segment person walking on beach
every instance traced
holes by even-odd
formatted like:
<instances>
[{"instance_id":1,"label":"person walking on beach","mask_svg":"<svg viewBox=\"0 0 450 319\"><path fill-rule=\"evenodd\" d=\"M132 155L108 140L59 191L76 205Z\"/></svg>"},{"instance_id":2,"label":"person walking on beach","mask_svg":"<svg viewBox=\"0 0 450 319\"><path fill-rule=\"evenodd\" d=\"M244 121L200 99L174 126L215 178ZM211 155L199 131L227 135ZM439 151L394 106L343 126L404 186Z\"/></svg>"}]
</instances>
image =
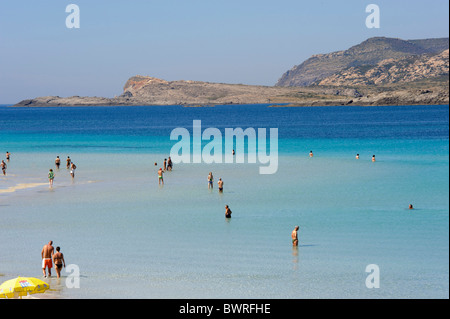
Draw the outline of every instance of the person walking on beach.
<instances>
[{"instance_id":1,"label":"person walking on beach","mask_svg":"<svg viewBox=\"0 0 450 319\"><path fill-rule=\"evenodd\" d=\"M299 226L296 226L294 230L293 230L291 235L292 239L292 242L293 246L298 246L298 234Z\"/></svg>"},{"instance_id":2,"label":"person walking on beach","mask_svg":"<svg viewBox=\"0 0 450 319\"><path fill-rule=\"evenodd\" d=\"M59 246L55 248L57 252L53 255L53 262L55 266L55 269L57 274L57 278L60 278L61 271L64 266L64 268L66 267L64 257L62 253L60 252L60 248Z\"/></svg>"},{"instance_id":3,"label":"person walking on beach","mask_svg":"<svg viewBox=\"0 0 450 319\"><path fill-rule=\"evenodd\" d=\"M46 268L48 268L48 275L50 278L51 274L52 262L52 258L54 251L54 247L52 246L53 242L49 240L49 243L43 247L42 251L41 252L42 264L42 268L44 277L47 277L46 272Z\"/></svg>"},{"instance_id":4,"label":"person walking on beach","mask_svg":"<svg viewBox=\"0 0 450 319\"><path fill-rule=\"evenodd\" d=\"M171 171L173 166L173 164L171 158L172 157L168 157L167 168L170 172Z\"/></svg>"},{"instance_id":5,"label":"person walking on beach","mask_svg":"<svg viewBox=\"0 0 450 319\"><path fill-rule=\"evenodd\" d=\"M225 205L225 217L227 218L231 218L232 211L230 209L228 205Z\"/></svg>"},{"instance_id":6,"label":"person walking on beach","mask_svg":"<svg viewBox=\"0 0 450 319\"><path fill-rule=\"evenodd\" d=\"M53 185L53 182L55 175L52 169L50 169L48 175L49 182L50 186L51 189Z\"/></svg>"},{"instance_id":7,"label":"person walking on beach","mask_svg":"<svg viewBox=\"0 0 450 319\"><path fill-rule=\"evenodd\" d=\"M56 159L55 158L55 163L56 169L59 169L61 161L60 160L60 159L58 155Z\"/></svg>"},{"instance_id":8,"label":"person walking on beach","mask_svg":"<svg viewBox=\"0 0 450 319\"><path fill-rule=\"evenodd\" d=\"M75 169L77 168L75 164L75 163L72 162L70 165L70 173L72 177L72 179L73 179L75 175L74 172L75 174Z\"/></svg>"},{"instance_id":9,"label":"person walking on beach","mask_svg":"<svg viewBox=\"0 0 450 319\"><path fill-rule=\"evenodd\" d=\"M212 173L213 172L210 172L207 179L208 181L208 189L212 189L213 187L213 183L214 179Z\"/></svg>"},{"instance_id":10,"label":"person walking on beach","mask_svg":"<svg viewBox=\"0 0 450 319\"><path fill-rule=\"evenodd\" d=\"M218 185L219 192L223 192L223 182L221 178L219 178Z\"/></svg>"},{"instance_id":11,"label":"person walking on beach","mask_svg":"<svg viewBox=\"0 0 450 319\"><path fill-rule=\"evenodd\" d=\"M164 172L163 171L161 167L158 172L159 185L164 184L163 175Z\"/></svg>"},{"instance_id":12,"label":"person walking on beach","mask_svg":"<svg viewBox=\"0 0 450 319\"><path fill-rule=\"evenodd\" d=\"M11 156L10 152L7 151L6 154L6 159L8 163L10 160L10 154Z\"/></svg>"},{"instance_id":13,"label":"person walking on beach","mask_svg":"<svg viewBox=\"0 0 450 319\"><path fill-rule=\"evenodd\" d=\"M0 165L4 176L5 174L6 176L6 171L7 165L4 161L3 159Z\"/></svg>"}]
</instances>

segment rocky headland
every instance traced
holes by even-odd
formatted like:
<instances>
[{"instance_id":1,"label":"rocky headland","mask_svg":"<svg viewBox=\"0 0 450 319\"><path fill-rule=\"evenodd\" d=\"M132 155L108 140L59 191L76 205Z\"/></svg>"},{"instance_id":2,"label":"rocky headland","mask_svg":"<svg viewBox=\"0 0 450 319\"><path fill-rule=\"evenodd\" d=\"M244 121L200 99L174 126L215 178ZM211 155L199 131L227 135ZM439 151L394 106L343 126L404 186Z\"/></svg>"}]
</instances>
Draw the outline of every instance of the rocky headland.
<instances>
[{"instance_id":1,"label":"rocky headland","mask_svg":"<svg viewBox=\"0 0 450 319\"><path fill-rule=\"evenodd\" d=\"M113 98L99 97L84 97L76 96L68 97L50 96L24 100L14 106L19 107L31 107L96 106L169 105L199 106L233 104L266 104L282 106L399 105L449 105L449 38L439 39L407 40L377 37L369 39L347 50L313 56L301 64L284 73L275 86L261 86L237 84L215 83L196 81L168 81L149 76L134 76L127 80L121 94Z\"/></svg>"}]
</instances>

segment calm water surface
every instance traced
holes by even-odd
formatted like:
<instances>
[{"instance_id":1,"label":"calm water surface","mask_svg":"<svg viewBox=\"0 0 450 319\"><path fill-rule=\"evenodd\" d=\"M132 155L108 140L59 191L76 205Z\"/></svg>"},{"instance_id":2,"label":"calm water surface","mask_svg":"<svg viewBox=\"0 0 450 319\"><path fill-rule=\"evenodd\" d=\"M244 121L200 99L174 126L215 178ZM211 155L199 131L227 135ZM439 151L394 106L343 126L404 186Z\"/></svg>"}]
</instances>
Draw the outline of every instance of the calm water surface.
<instances>
[{"instance_id":1,"label":"calm water surface","mask_svg":"<svg viewBox=\"0 0 450 319\"><path fill-rule=\"evenodd\" d=\"M80 270L80 289L66 288L67 271L61 279L46 279L52 288L45 296L56 298L449 298L449 106L274 108L260 105L197 108L168 107L15 108L0 107L0 158L9 150L12 154L5 177L0 177L0 283L18 275L42 277L40 254L43 245L52 239L64 254L67 264L77 265ZM259 164L180 164L165 174L165 186L158 186L156 172L174 144L169 137L173 128L182 127L192 131L192 120L201 120L204 128L279 128L279 168L275 175L259 175ZM63 161L69 155L78 167L73 182L64 165L57 171L53 189L48 188L47 173L58 154ZM380 268L380 289L367 289L365 267L374 263ZM298 249L291 246L290 234L296 224L300 226ZM215 176L214 190L207 190L207 176L211 170ZM233 212L232 220L224 220L224 207L227 203ZM219 195L216 183L219 177L224 180L224 193ZM372 163L371 158L375 153L377 161ZM415 210L407 209L411 202Z\"/></svg>"}]
</instances>

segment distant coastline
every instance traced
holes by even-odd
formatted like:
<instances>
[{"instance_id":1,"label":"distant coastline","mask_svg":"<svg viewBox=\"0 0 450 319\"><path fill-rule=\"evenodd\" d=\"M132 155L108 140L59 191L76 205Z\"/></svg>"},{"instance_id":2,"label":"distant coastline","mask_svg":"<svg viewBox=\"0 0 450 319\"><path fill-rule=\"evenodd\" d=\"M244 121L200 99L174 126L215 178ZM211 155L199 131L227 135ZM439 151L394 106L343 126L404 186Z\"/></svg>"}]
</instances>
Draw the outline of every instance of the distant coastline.
<instances>
[{"instance_id":1,"label":"distant coastline","mask_svg":"<svg viewBox=\"0 0 450 319\"><path fill-rule=\"evenodd\" d=\"M196 81L168 81L154 77L137 75L130 78L125 83L122 94L113 98L101 97L85 97L75 96L69 97L49 96L23 100L13 107L59 107L82 106L140 106L163 105L182 105L188 107L201 107L219 105L266 104L280 106L337 106L356 105L360 106L393 105L449 105L449 38L410 40L403 40L395 38L375 37L367 40L344 51L315 55L284 73L278 82L273 86L216 83Z\"/></svg>"},{"instance_id":2,"label":"distant coastline","mask_svg":"<svg viewBox=\"0 0 450 319\"><path fill-rule=\"evenodd\" d=\"M415 86L403 87L399 86L338 89L327 87L286 88L251 86L239 85L239 92L228 89L234 85L226 84L205 83L205 88L191 87L189 83L178 89L180 95L174 94L173 89L167 88L172 96L164 97L164 89L159 88L159 94L148 98L136 97L126 97L122 96L113 98L95 97L40 97L19 102L11 107L76 107L99 106L141 106L180 105L186 107L210 107L218 105L233 105L262 104L281 107L328 106L345 106L352 105L356 106L433 105L449 105L449 99L448 80L447 83L435 83L419 84ZM219 90L228 91L217 101L212 102L210 97L201 97L204 94L213 92ZM200 98L196 97L192 98L186 97L185 91L196 91ZM215 87L211 91L209 87Z\"/></svg>"}]
</instances>

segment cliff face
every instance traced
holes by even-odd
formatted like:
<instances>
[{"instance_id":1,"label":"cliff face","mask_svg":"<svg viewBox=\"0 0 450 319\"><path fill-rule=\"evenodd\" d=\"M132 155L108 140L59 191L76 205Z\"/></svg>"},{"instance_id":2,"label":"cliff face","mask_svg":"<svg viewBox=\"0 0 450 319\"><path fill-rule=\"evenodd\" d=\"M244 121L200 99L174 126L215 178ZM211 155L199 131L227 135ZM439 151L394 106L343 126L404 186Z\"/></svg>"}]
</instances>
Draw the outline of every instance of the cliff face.
<instances>
[{"instance_id":1,"label":"cliff face","mask_svg":"<svg viewBox=\"0 0 450 319\"><path fill-rule=\"evenodd\" d=\"M437 55L429 56L428 54L397 59L389 59L383 60L374 66L350 67L318 81L317 85L344 86L353 86L374 85L394 83L403 83L432 78L449 76L449 51L448 49Z\"/></svg>"},{"instance_id":2,"label":"cliff face","mask_svg":"<svg viewBox=\"0 0 450 319\"><path fill-rule=\"evenodd\" d=\"M449 42L449 38L416 40L407 41L399 39L376 37L367 40L346 50L325 54L314 55L306 61L283 74L276 85L279 86L307 86L319 83L323 80L334 75L345 71L363 70L368 68L377 66L380 62L388 60L392 61L396 60L400 61L408 58L426 55L434 55L439 53L448 48ZM431 74L428 76L435 76Z\"/></svg>"}]
</instances>

